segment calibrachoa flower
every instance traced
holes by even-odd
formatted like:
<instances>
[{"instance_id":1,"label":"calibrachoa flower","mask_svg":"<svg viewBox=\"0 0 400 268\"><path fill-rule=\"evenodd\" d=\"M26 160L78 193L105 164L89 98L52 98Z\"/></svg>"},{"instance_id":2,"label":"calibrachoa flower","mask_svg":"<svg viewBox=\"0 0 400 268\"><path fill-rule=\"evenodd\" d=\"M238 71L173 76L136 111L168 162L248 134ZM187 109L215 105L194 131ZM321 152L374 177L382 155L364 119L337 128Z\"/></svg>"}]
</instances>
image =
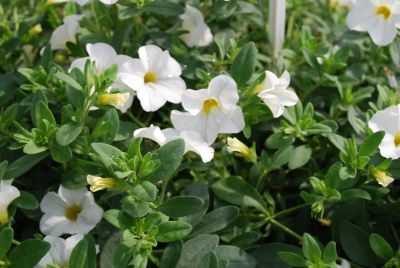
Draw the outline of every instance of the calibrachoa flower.
<instances>
[{"instance_id":1,"label":"calibrachoa flower","mask_svg":"<svg viewBox=\"0 0 400 268\"><path fill-rule=\"evenodd\" d=\"M386 187L394 181L395 180L391 177L384 171L376 169L372 170L372 176L376 179L377 183L384 187Z\"/></svg>"},{"instance_id":2,"label":"calibrachoa flower","mask_svg":"<svg viewBox=\"0 0 400 268\"><path fill-rule=\"evenodd\" d=\"M396 36L398 27L400 27L400 2L396 0L357 0L348 15L346 21L348 27L352 30L364 32L368 32L375 44L379 46L385 46L390 44Z\"/></svg>"},{"instance_id":3,"label":"calibrachoa flower","mask_svg":"<svg viewBox=\"0 0 400 268\"><path fill-rule=\"evenodd\" d=\"M20 191L15 187L11 185L13 180L0 180L0 224L3 224L8 222L8 207L11 202L20 196Z\"/></svg>"},{"instance_id":4,"label":"calibrachoa flower","mask_svg":"<svg viewBox=\"0 0 400 268\"><path fill-rule=\"evenodd\" d=\"M154 45L147 45L139 48L139 59L130 59L122 65L120 75L122 82L135 91L143 109L148 112L151 111L155 111L162 107L167 101L173 103L181 103L182 95L187 86L184 81L180 76L182 72L179 64L176 60L172 58L167 50L164 51L160 48Z\"/></svg>"},{"instance_id":5,"label":"calibrachoa flower","mask_svg":"<svg viewBox=\"0 0 400 268\"><path fill-rule=\"evenodd\" d=\"M274 73L266 70L266 78L258 87L259 92L258 95L270 109L272 113L275 118L279 117L283 114L285 106L293 106L298 102L298 97L295 92L288 89L290 82L290 75L286 70L279 79Z\"/></svg>"},{"instance_id":6,"label":"calibrachoa flower","mask_svg":"<svg viewBox=\"0 0 400 268\"><path fill-rule=\"evenodd\" d=\"M182 105L187 112L171 111L171 120L175 129L179 131L190 130L198 132L208 144L212 144L216 140L218 133L237 133L243 130L245 124L241 108L237 104L239 97L235 81L230 77L226 75L219 75L211 80L208 89L194 90L187 90L182 97Z\"/></svg>"},{"instance_id":7,"label":"calibrachoa flower","mask_svg":"<svg viewBox=\"0 0 400 268\"><path fill-rule=\"evenodd\" d=\"M196 46L199 47L207 46L213 41L213 36L210 29L204 21L204 18L201 12L197 9L187 4L185 8L185 13L180 16L182 20L182 29L188 31L189 33L184 34L179 37L190 47Z\"/></svg>"},{"instance_id":8,"label":"calibrachoa flower","mask_svg":"<svg viewBox=\"0 0 400 268\"><path fill-rule=\"evenodd\" d=\"M386 158L396 159L400 158L400 105L394 105L396 106L391 106L374 114L368 123L369 128L374 132L385 131L385 135L379 147L381 155Z\"/></svg>"},{"instance_id":9,"label":"calibrachoa flower","mask_svg":"<svg viewBox=\"0 0 400 268\"><path fill-rule=\"evenodd\" d=\"M105 178L97 176L89 175L87 175L87 183L92 186L90 186L90 190L93 192L95 192L106 189L114 188L118 183L118 181L113 178Z\"/></svg>"},{"instance_id":10,"label":"calibrachoa flower","mask_svg":"<svg viewBox=\"0 0 400 268\"><path fill-rule=\"evenodd\" d=\"M118 0L98 0L101 2L107 5L109 5L114 4L118 2ZM48 0L47 4L60 3L68 2L70 0ZM88 3L90 1L88 0L71 0L82 6Z\"/></svg>"},{"instance_id":11,"label":"calibrachoa flower","mask_svg":"<svg viewBox=\"0 0 400 268\"><path fill-rule=\"evenodd\" d=\"M52 236L46 236L43 240L50 243L51 247L49 251L40 261L36 266L38 268L42 268L47 267L52 265L56 265L58 267L69 267L69 261L72 251L79 241L83 239L83 234L77 234L65 239L61 238Z\"/></svg>"},{"instance_id":12,"label":"calibrachoa flower","mask_svg":"<svg viewBox=\"0 0 400 268\"><path fill-rule=\"evenodd\" d=\"M184 140L185 144L185 153L189 151L195 152L201 157L203 162L208 162L212 160L214 155L214 149L209 145L204 140L200 134L194 131L189 130L180 132L173 128L169 128L162 130L159 127L151 125L150 127L138 129L134 131L134 137L142 137L150 139L162 146L168 142L172 140L180 138Z\"/></svg>"},{"instance_id":13,"label":"calibrachoa flower","mask_svg":"<svg viewBox=\"0 0 400 268\"><path fill-rule=\"evenodd\" d=\"M105 43L96 43L94 44L86 44L86 50L89 56L77 59L72 62L69 70L76 68L81 69L79 70L84 71L84 68L87 61L95 62L96 72L100 73L104 72L107 68L110 68L115 63L118 67L127 60L130 58L124 55L117 55L117 54L113 47Z\"/></svg>"},{"instance_id":14,"label":"calibrachoa flower","mask_svg":"<svg viewBox=\"0 0 400 268\"><path fill-rule=\"evenodd\" d=\"M71 15L69 16L64 18L63 23L65 23L55 29L51 36L50 41L51 48L52 50L61 49L67 49L66 44L67 42L76 43L76 34L80 31L80 27L79 22L82 18L82 15Z\"/></svg>"},{"instance_id":15,"label":"calibrachoa flower","mask_svg":"<svg viewBox=\"0 0 400 268\"><path fill-rule=\"evenodd\" d=\"M103 212L102 208L97 205L94 200L93 194L85 188L71 190L60 186L57 194L54 192L50 192L45 195L40 204L41 211L45 213L41 219L40 224L40 228L41 232L47 235L58 236L65 234L85 234L92 230L101 219Z\"/></svg>"}]
</instances>

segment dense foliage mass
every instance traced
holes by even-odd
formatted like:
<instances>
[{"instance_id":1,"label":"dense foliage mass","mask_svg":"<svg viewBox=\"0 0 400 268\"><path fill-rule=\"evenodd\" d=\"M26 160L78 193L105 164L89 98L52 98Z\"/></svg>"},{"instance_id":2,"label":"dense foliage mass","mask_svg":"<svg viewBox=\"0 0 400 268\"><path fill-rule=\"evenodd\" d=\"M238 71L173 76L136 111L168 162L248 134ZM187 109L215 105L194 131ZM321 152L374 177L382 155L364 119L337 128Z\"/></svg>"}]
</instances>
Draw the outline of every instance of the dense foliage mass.
<instances>
[{"instance_id":1,"label":"dense foliage mass","mask_svg":"<svg viewBox=\"0 0 400 268\"><path fill-rule=\"evenodd\" d=\"M400 0L290 0L284 5L284 0L190 0L7 0L0 2L0 268L19 268L42 267L64 268L127 267L197 268L308 267L400 267L400 213L399 186L395 178L400 178L400 89L396 76L400 69L400 38L396 35L400 22Z\"/></svg>"}]
</instances>

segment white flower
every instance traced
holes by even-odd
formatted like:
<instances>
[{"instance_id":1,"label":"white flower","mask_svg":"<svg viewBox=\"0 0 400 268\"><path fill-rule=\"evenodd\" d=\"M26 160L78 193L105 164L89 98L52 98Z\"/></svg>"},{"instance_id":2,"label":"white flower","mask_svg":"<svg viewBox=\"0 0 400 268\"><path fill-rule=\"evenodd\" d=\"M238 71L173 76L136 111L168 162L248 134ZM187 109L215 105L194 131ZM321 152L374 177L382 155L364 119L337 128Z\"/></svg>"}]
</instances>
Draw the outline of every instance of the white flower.
<instances>
[{"instance_id":1,"label":"white flower","mask_svg":"<svg viewBox=\"0 0 400 268\"><path fill-rule=\"evenodd\" d=\"M190 47L196 46L200 47L207 46L212 42L213 36L209 27L205 24L203 15L199 10L187 4L185 8L185 13L180 16L182 20L182 29L188 31L189 33L184 34L179 37Z\"/></svg>"},{"instance_id":2,"label":"white flower","mask_svg":"<svg viewBox=\"0 0 400 268\"><path fill-rule=\"evenodd\" d=\"M139 48L138 54L140 59L131 59L124 63L121 68L120 78L128 87L135 91L143 109L148 112L151 111L155 111L162 107L167 101L173 103L181 103L182 95L186 88L186 84L180 76L182 71L178 62L170 56L169 51L164 51L160 48L154 45L147 45Z\"/></svg>"},{"instance_id":3,"label":"white flower","mask_svg":"<svg viewBox=\"0 0 400 268\"><path fill-rule=\"evenodd\" d=\"M105 3L103 4L109 5L114 4L118 2L118 0L100 0L100 2ZM50 4L61 3L68 2L68 0L48 0L47 3ZM90 1L88 0L72 0L75 2L81 6L82 6L88 3Z\"/></svg>"},{"instance_id":4,"label":"white flower","mask_svg":"<svg viewBox=\"0 0 400 268\"><path fill-rule=\"evenodd\" d=\"M156 142L161 146L162 146L172 140L178 139L180 138L184 140L185 144L185 153L189 151L195 152L201 157L203 162L208 162L212 160L214 155L214 149L206 143L199 133L189 130L180 132L173 128L169 128L162 130L159 127L151 125L150 127L146 128L137 129L134 133L134 137L142 137L150 139Z\"/></svg>"},{"instance_id":5,"label":"white flower","mask_svg":"<svg viewBox=\"0 0 400 268\"><path fill-rule=\"evenodd\" d=\"M133 97L130 93L126 92L124 93L109 93L103 94L99 96L99 104L104 105L111 105L118 109L123 113L125 113L131 106L133 101Z\"/></svg>"},{"instance_id":6,"label":"white flower","mask_svg":"<svg viewBox=\"0 0 400 268\"><path fill-rule=\"evenodd\" d=\"M20 196L20 191L15 187L11 185L13 180L0 180L0 224L3 224L8 222L8 207L11 202Z\"/></svg>"},{"instance_id":7,"label":"white flower","mask_svg":"<svg viewBox=\"0 0 400 268\"><path fill-rule=\"evenodd\" d=\"M66 49L66 44L67 42L76 43L76 34L80 31L80 27L79 22L82 18L84 16L80 15L71 15L69 16L64 18L63 23L65 23L55 29L51 36L50 41L51 48L52 50L61 49Z\"/></svg>"},{"instance_id":8,"label":"white flower","mask_svg":"<svg viewBox=\"0 0 400 268\"><path fill-rule=\"evenodd\" d=\"M83 239L83 234L77 234L65 239L61 238L52 236L46 236L43 240L49 243L51 247L49 251L40 261L36 266L36 267L40 268L44 268L48 265L55 265L58 267L69 267L69 261L72 251L77 244Z\"/></svg>"},{"instance_id":9,"label":"white flower","mask_svg":"<svg viewBox=\"0 0 400 268\"><path fill-rule=\"evenodd\" d=\"M79 58L73 61L70 66L69 71L75 68L79 68L82 72L88 59L92 62L95 62L95 66L98 73L102 73L108 68L115 64L119 67L130 57L123 55L117 55L117 54L113 47L105 43L96 43L94 44L86 44L86 50L89 56L87 57Z\"/></svg>"},{"instance_id":10,"label":"white flower","mask_svg":"<svg viewBox=\"0 0 400 268\"><path fill-rule=\"evenodd\" d=\"M276 58L281 50L284 42L285 32L286 5L286 0L270 0L269 5L269 41L272 47L273 53Z\"/></svg>"},{"instance_id":11,"label":"white flower","mask_svg":"<svg viewBox=\"0 0 400 268\"><path fill-rule=\"evenodd\" d=\"M275 119L283 114L285 106L293 106L298 102L298 97L295 92L287 89L290 83L290 75L286 70L279 79L274 73L266 70L266 77L260 86L260 91L258 95L270 109Z\"/></svg>"},{"instance_id":12,"label":"white flower","mask_svg":"<svg viewBox=\"0 0 400 268\"><path fill-rule=\"evenodd\" d=\"M46 194L40 204L41 211L45 213L41 219L40 224L40 228L41 232L47 235L58 236L65 234L85 234L92 230L101 219L102 218L103 210L96 204L92 193L85 188L82 188L73 190L67 189L60 185L58 193L52 192Z\"/></svg>"},{"instance_id":13,"label":"white flower","mask_svg":"<svg viewBox=\"0 0 400 268\"><path fill-rule=\"evenodd\" d=\"M208 144L212 144L216 140L218 133L237 133L243 130L245 124L241 108L236 105L239 99L236 83L233 79L226 75L220 75L211 80L208 89L194 90L187 90L182 97L182 105L187 112L171 111L171 120L175 129L179 131L190 130L198 132Z\"/></svg>"},{"instance_id":14,"label":"white flower","mask_svg":"<svg viewBox=\"0 0 400 268\"><path fill-rule=\"evenodd\" d=\"M385 46L390 44L396 36L397 32L396 28L400 27L400 2L396 0L357 0L348 15L346 21L348 27L352 30L364 32L367 31L376 45L381 46Z\"/></svg>"},{"instance_id":15,"label":"white flower","mask_svg":"<svg viewBox=\"0 0 400 268\"><path fill-rule=\"evenodd\" d=\"M368 123L369 128L374 132L385 131L385 135L379 147L381 155L386 158L396 159L400 158L400 105L395 105L389 107L374 114Z\"/></svg>"},{"instance_id":16,"label":"white flower","mask_svg":"<svg viewBox=\"0 0 400 268\"><path fill-rule=\"evenodd\" d=\"M349 262L350 261L346 261L348 260L342 258L341 260L341 264L339 265L340 264L336 264L336 268L351 268L351 266Z\"/></svg>"}]
</instances>

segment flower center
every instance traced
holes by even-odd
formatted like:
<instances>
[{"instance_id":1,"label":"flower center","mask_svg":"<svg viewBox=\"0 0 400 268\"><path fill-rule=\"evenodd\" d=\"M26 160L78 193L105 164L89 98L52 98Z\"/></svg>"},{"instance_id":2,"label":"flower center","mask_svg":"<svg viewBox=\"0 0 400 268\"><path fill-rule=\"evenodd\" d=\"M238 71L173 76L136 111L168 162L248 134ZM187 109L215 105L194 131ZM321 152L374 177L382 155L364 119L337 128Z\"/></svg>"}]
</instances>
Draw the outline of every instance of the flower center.
<instances>
[{"instance_id":1,"label":"flower center","mask_svg":"<svg viewBox=\"0 0 400 268\"><path fill-rule=\"evenodd\" d=\"M144 82L145 84L150 83L152 83L156 81L156 75L152 72L150 71L146 73L144 77Z\"/></svg>"},{"instance_id":2,"label":"flower center","mask_svg":"<svg viewBox=\"0 0 400 268\"><path fill-rule=\"evenodd\" d=\"M375 14L378 16L384 16L382 17L386 20L391 16L391 12L390 8L386 5L380 5L382 6L378 6L375 10Z\"/></svg>"},{"instance_id":3,"label":"flower center","mask_svg":"<svg viewBox=\"0 0 400 268\"><path fill-rule=\"evenodd\" d=\"M204 100L203 105L203 109L202 109L204 113L208 114L215 108L219 107L219 103L215 98L212 98Z\"/></svg>"},{"instance_id":4,"label":"flower center","mask_svg":"<svg viewBox=\"0 0 400 268\"><path fill-rule=\"evenodd\" d=\"M72 206L67 208L65 212L65 217L70 220L72 221L76 221L80 212L82 211L82 209L80 205L74 205Z\"/></svg>"},{"instance_id":5,"label":"flower center","mask_svg":"<svg viewBox=\"0 0 400 268\"><path fill-rule=\"evenodd\" d=\"M400 146L400 132L397 132L395 136L394 137L394 143L396 147Z\"/></svg>"}]
</instances>

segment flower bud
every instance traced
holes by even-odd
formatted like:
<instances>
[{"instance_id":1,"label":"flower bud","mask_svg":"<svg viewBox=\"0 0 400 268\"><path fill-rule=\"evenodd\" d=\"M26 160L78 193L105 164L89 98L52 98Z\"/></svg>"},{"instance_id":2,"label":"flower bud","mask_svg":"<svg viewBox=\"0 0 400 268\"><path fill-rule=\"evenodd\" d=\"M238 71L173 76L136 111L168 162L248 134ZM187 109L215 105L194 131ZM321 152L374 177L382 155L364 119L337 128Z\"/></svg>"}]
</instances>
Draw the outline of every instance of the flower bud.
<instances>
[{"instance_id":1,"label":"flower bud","mask_svg":"<svg viewBox=\"0 0 400 268\"><path fill-rule=\"evenodd\" d=\"M110 178L105 178L97 176L89 175L87 175L87 181L90 186L91 184L90 189L93 193L94 192L106 189L114 188L117 184L118 183L116 179Z\"/></svg>"},{"instance_id":2,"label":"flower bud","mask_svg":"<svg viewBox=\"0 0 400 268\"><path fill-rule=\"evenodd\" d=\"M238 153L243 157L249 161L253 163L256 163L257 161L257 156L255 152L246 145L236 138L232 138L228 137L227 139L228 147L228 149L227 147L229 153L237 152Z\"/></svg>"},{"instance_id":3,"label":"flower bud","mask_svg":"<svg viewBox=\"0 0 400 268\"><path fill-rule=\"evenodd\" d=\"M375 169L371 171L372 175L381 186L386 187L394 181L395 180L391 177L385 172L381 170Z\"/></svg>"}]
</instances>

